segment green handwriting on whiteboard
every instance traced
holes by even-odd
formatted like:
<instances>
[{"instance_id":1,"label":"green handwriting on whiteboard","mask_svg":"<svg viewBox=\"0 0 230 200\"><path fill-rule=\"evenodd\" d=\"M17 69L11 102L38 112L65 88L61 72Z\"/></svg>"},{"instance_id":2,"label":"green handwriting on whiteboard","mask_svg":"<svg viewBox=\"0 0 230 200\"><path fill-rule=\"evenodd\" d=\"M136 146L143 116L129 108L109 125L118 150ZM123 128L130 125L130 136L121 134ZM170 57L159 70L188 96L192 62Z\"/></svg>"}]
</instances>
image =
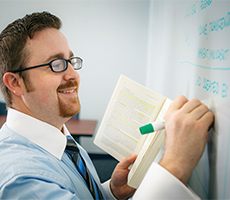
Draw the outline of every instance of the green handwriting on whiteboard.
<instances>
[{"instance_id":1,"label":"green handwriting on whiteboard","mask_svg":"<svg viewBox=\"0 0 230 200\"><path fill-rule=\"evenodd\" d=\"M230 26L230 12L228 12L227 15L224 16L215 20L210 22L211 23L207 23L203 25L198 26L199 36L206 35L204 36L208 35L208 33L216 31L220 31Z\"/></svg>"},{"instance_id":2,"label":"green handwriting on whiteboard","mask_svg":"<svg viewBox=\"0 0 230 200\"><path fill-rule=\"evenodd\" d=\"M191 63L193 62L185 61L181 61L181 64L188 64L198 67L205 69L213 70L217 70L226 71L230 70L230 67L221 67L223 68L219 67L213 67L205 66L197 64Z\"/></svg>"},{"instance_id":3,"label":"green handwriting on whiteboard","mask_svg":"<svg viewBox=\"0 0 230 200\"><path fill-rule=\"evenodd\" d=\"M206 91L211 93L214 94L218 95L220 93L222 97L223 98L227 98L228 96L228 85L225 83L220 84L218 81L209 79L204 77L202 77L197 74L196 75L196 81L195 85L199 87L200 87Z\"/></svg>"},{"instance_id":4,"label":"green handwriting on whiteboard","mask_svg":"<svg viewBox=\"0 0 230 200\"><path fill-rule=\"evenodd\" d=\"M198 58L212 60L220 60L218 61L226 60L228 59L229 49L215 49L217 50L210 49L203 47L202 47L198 49Z\"/></svg>"}]
</instances>

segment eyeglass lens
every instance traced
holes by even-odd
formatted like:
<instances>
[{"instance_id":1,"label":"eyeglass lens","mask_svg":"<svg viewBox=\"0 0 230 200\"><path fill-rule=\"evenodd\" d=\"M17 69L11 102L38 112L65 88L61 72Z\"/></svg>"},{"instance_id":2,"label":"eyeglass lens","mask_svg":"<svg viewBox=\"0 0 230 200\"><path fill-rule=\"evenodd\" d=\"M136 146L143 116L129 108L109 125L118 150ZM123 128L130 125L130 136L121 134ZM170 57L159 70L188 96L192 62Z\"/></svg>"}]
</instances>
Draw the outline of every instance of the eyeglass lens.
<instances>
[{"instance_id":1,"label":"eyeglass lens","mask_svg":"<svg viewBox=\"0 0 230 200\"><path fill-rule=\"evenodd\" d=\"M76 70L81 68L81 60L77 58L73 58L69 60L61 59L57 59L50 63L53 70L53 71L58 72L60 72L66 70L69 62L71 63L71 64L74 68Z\"/></svg>"}]
</instances>

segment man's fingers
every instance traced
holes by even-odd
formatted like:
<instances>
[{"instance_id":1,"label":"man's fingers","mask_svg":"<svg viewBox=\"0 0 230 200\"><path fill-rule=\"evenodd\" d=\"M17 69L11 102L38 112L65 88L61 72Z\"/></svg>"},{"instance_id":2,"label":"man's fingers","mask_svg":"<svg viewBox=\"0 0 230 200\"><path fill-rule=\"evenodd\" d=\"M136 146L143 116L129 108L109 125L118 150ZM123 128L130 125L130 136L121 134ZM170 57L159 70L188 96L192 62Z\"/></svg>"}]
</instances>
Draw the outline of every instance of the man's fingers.
<instances>
[{"instance_id":1,"label":"man's fingers","mask_svg":"<svg viewBox=\"0 0 230 200\"><path fill-rule=\"evenodd\" d=\"M208 111L209 113L209 110L207 106L201 103L200 104L200 105L193 109L191 112L192 115L190 116L193 116L194 119L198 120L202 118Z\"/></svg>"},{"instance_id":2,"label":"man's fingers","mask_svg":"<svg viewBox=\"0 0 230 200\"><path fill-rule=\"evenodd\" d=\"M185 96L181 95L174 100L174 101L169 109L176 110L181 110L179 111L185 114L187 114L192 113L192 117L194 117L194 119L199 120L205 113L209 111L208 107L203 104L197 99L195 99L195 98L189 101L188 100Z\"/></svg>"},{"instance_id":3,"label":"man's fingers","mask_svg":"<svg viewBox=\"0 0 230 200\"><path fill-rule=\"evenodd\" d=\"M136 159L137 155L133 155L135 156L131 156L127 157L124 159L119 163L120 167L124 168L128 168L130 164L132 164Z\"/></svg>"},{"instance_id":4,"label":"man's fingers","mask_svg":"<svg viewBox=\"0 0 230 200\"><path fill-rule=\"evenodd\" d=\"M214 114L211 112L209 111L207 112L201 117L199 121L201 121L199 122L207 127L207 131L212 124L214 120Z\"/></svg>"},{"instance_id":5,"label":"man's fingers","mask_svg":"<svg viewBox=\"0 0 230 200\"><path fill-rule=\"evenodd\" d=\"M193 111L199 107L199 106L203 105L199 100L194 98L195 99L193 99L189 101L184 104L183 108L182 108L184 113L189 113Z\"/></svg>"},{"instance_id":6,"label":"man's fingers","mask_svg":"<svg viewBox=\"0 0 230 200\"><path fill-rule=\"evenodd\" d=\"M173 110L178 110L182 107L183 107L184 104L188 102L188 100L185 96L181 95L179 95L174 101L171 105L169 109L170 111Z\"/></svg>"}]
</instances>

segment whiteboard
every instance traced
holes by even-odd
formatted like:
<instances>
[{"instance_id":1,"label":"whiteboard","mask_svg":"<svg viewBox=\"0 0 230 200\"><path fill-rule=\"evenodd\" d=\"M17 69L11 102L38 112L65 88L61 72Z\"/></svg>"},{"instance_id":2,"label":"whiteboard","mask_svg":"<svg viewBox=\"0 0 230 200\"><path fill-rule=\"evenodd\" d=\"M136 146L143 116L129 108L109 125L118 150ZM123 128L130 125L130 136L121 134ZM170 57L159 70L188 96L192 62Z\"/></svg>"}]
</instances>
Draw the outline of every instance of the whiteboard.
<instances>
[{"instance_id":1,"label":"whiteboard","mask_svg":"<svg viewBox=\"0 0 230 200\"><path fill-rule=\"evenodd\" d=\"M225 0L204 0L164 1L156 0L151 2L150 15L149 48L147 72L147 86L157 92L172 99L181 94L185 95L189 99L198 98L210 107L213 111L215 115L215 120L213 128L209 132L209 136L205 151L198 165L191 176L189 183L190 187L203 199L210 199L214 198L223 199L230 199L230 98L230 15L230 1Z\"/></svg>"}]
</instances>

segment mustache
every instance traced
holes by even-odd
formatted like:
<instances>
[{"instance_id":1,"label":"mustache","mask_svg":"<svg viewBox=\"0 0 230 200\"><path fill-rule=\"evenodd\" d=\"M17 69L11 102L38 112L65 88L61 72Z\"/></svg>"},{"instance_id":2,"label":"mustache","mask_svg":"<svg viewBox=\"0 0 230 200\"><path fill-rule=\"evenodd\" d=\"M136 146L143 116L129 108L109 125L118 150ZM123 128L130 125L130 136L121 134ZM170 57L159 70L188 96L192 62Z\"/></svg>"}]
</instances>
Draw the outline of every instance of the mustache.
<instances>
[{"instance_id":1,"label":"mustache","mask_svg":"<svg viewBox=\"0 0 230 200\"><path fill-rule=\"evenodd\" d=\"M56 89L58 90L65 89L71 87L77 87L78 89L78 85L77 81L70 81L62 85L61 85Z\"/></svg>"}]
</instances>

